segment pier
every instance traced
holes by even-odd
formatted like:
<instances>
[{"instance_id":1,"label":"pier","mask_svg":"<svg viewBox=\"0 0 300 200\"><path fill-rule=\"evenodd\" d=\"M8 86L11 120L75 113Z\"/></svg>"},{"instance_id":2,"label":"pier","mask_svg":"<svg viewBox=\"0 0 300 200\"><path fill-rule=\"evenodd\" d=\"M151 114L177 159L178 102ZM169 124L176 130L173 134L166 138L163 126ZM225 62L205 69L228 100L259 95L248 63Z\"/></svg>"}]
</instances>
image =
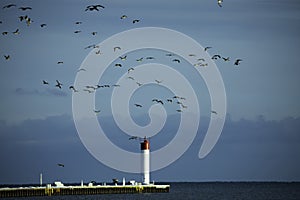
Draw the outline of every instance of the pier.
<instances>
[{"instance_id":1,"label":"pier","mask_svg":"<svg viewBox=\"0 0 300 200\"><path fill-rule=\"evenodd\" d=\"M87 195L108 194L121 194L144 193L168 193L171 185L124 185L126 186L120 185L121 186L116 185L112 185L104 186L100 185L98 186L74 186L52 187L41 187L7 188L0 188L0 198L15 197L19 197L42 196L49 196L72 195Z\"/></svg>"}]
</instances>

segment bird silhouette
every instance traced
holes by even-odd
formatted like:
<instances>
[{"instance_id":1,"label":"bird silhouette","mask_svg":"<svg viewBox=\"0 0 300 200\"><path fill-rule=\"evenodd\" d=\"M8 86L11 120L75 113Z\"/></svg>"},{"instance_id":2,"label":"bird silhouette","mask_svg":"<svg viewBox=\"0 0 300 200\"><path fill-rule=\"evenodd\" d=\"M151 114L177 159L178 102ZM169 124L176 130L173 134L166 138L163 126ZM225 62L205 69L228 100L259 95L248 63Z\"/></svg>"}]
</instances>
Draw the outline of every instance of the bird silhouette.
<instances>
[{"instance_id":1,"label":"bird silhouette","mask_svg":"<svg viewBox=\"0 0 300 200\"><path fill-rule=\"evenodd\" d=\"M210 112L213 114L217 114L217 112L213 110Z\"/></svg>"},{"instance_id":2,"label":"bird silhouette","mask_svg":"<svg viewBox=\"0 0 300 200\"><path fill-rule=\"evenodd\" d=\"M222 58L225 62L230 61L230 58L228 56L227 58L223 57Z\"/></svg>"},{"instance_id":3,"label":"bird silhouette","mask_svg":"<svg viewBox=\"0 0 300 200\"><path fill-rule=\"evenodd\" d=\"M10 60L10 55L4 55L5 60Z\"/></svg>"},{"instance_id":4,"label":"bird silhouette","mask_svg":"<svg viewBox=\"0 0 300 200\"><path fill-rule=\"evenodd\" d=\"M58 61L57 64L63 64L65 62L61 61Z\"/></svg>"},{"instance_id":5,"label":"bird silhouette","mask_svg":"<svg viewBox=\"0 0 300 200\"><path fill-rule=\"evenodd\" d=\"M95 11L93 10L98 11L99 11L99 8L103 8L104 10L105 7L99 4L97 5L90 5L86 7L85 11Z\"/></svg>"},{"instance_id":6,"label":"bird silhouette","mask_svg":"<svg viewBox=\"0 0 300 200\"><path fill-rule=\"evenodd\" d=\"M134 78L130 76L126 78L133 80L134 80Z\"/></svg>"},{"instance_id":7,"label":"bird silhouette","mask_svg":"<svg viewBox=\"0 0 300 200\"><path fill-rule=\"evenodd\" d=\"M127 59L127 55L123 56L118 57L123 61Z\"/></svg>"},{"instance_id":8,"label":"bird silhouette","mask_svg":"<svg viewBox=\"0 0 300 200\"><path fill-rule=\"evenodd\" d=\"M65 167L65 165L61 163L56 164L60 167Z\"/></svg>"},{"instance_id":9,"label":"bird silhouette","mask_svg":"<svg viewBox=\"0 0 300 200\"><path fill-rule=\"evenodd\" d=\"M19 7L20 10L24 11L28 10L32 10L32 8L30 7Z\"/></svg>"},{"instance_id":10,"label":"bird silhouette","mask_svg":"<svg viewBox=\"0 0 300 200\"><path fill-rule=\"evenodd\" d=\"M180 109L175 110L178 112L184 112Z\"/></svg>"},{"instance_id":11,"label":"bird silhouette","mask_svg":"<svg viewBox=\"0 0 300 200\"><path fill-rule=\"evenodd\" d=\"M143 61L143 57L140 58L135 60L138 62L142 62Z\"/></svg>"},{"instance_id":12,"label":"bird silhouette","mask_svg":"<svg viewBox=\"0 0 300 200\"><path fill-rule=\"evenodd\" d=\"M131 22L134 24L140 22L140 20L138 19L136 19Z\"/></svg>"},{"instance_id":13,"label":"bird silhouette","mask_svg":"<svg viewBox=\"0 0 300 200\"><path fill-rule=\"evenodd\" d=\"M216 54L212 56L212 59L217 60L219 58L221 58L221 56L217 54Z\"/></svg>"},{"instance_id":14,"label":"bird silhouette","mask_svg":"<svg viewBox=\"0 0 300 200\"><path fill-rule=\"evenodd\" d=\"M94 31L93 33L92 31L92 35L96 35L98 33Z\"/></svg>"},{"instance_id":15,"label":"bird silhouette","mask_svg":"<svg viewBox=\"0 0 300 200\"><path fill-rule=\"evenodd\" d=\"M55 87L59 87L57 88L61 89L63 84L61 83L57 80L56 81L57 85L56 83Z\"/></svg>"},{"instance_id":16,"label":"bird silhouette","mask_svg":"<svg viewBox=\"0 0 300 200\"><path fill-rule=\"evenodd\" d=\"M171 53L167 53L166 56L170 57L175 55Z\"/></svg>"},{"instance_id":17,"label":"bird silhouette","mask_svg":"<svg viewBox=\"0 0 300 200\"><path fill-rule=\"evenodd\" d=\"M180 60L178 59L174 59L171 61L175 62L180 63Z\"/></svg>"},{"instance_id":18,"label":"bird silhouette","mask_svg":"<svg viewBox=\"0 0 300 200\"><path fill-rule=\"evenodd\" d=\"M95 113L98 114L102 111L100 110L94 110Z\"/></svg>"},{"instance_id":19,"label":"bird silhouette","mask_svg":"<svg viewBox=\"0 0 300 200\"><path fill-rule=\"evenodd\" d=\"M85 71L87 70L83 68L79 68L81 69L77 70L77 72L84 71Z\"/></svg>"},{"instance_id":20,"label":"bird silhouette","mask_svg":"<svg viewBox=\"0 0 300 200\"><path fill-rule=\"evenodd\" d=\"M2 32L2 35L7 35L8 33L9 32L6 31Z\"/></svg>"},{"instance_id":21,"label":"bird silhouette","mask_svg":"<svg viewBox=\"0 0 300 200\"><path fill-rule=\"evenodd\" d=\"M154 81L158 84L162 83L162 80L156 80Z\"/></svg>"},{"instance_id":22,"label":"bird silhouette","mask_svg":"<svg viewBox=\"0 0 300 200\"><path fill-rule=\"evenodd\" d=\"M132 136L128 138L130 139L128 140L134 140L138 139L138 136Z\"/></svg>"},{"instance_id":23,"label":"bird silhouette","mask_svg":"<svg viewBox=\"0 0 300 200\"><path fill-rule=\"evenodd\" d=\"M164 105L163 101L158 99L152 99L152 102L160 103L160 104Z\"/></svg>"},{"instance_id":24,"label":"bird silhouette","mask_svg":"<svg viewBox=\"0 0 300 200\"><path fill-rule=\"evenodd\" d=\"M154 57L150 56L145 58L148 60L151 60L156 59Z\"/></svg>"},{"instance_id":25,"label":"bird silhouette","mask_svg":"<svg viewBox=\"0 0 300 200\"><path fill-rule=\"evenodd\" d=\"M143 85L142 83L138 82L135 83L139 86L139 87Z\"/></svg>"},{"instance_id":26,"label":"bird silhouette","mask_svg":"<svg viewBox=\"0 0 300 200\"><path fill-rule=\"evenodd\" d=\"M118 63L116 63L115 66L118 67L122 67L122 64Z\"/></svg>"},{"instance_id":27,"label":"bird silhouette","mask_svg":"<svg viewBox=\"0 0 300 200\"><path fill-rule=\"evenodd\" d=\"M73 85L68 87L70 88L69 89L73 90L73 92L78 92L78 89L77 91Z\"/></svg>"},{"instance_id":28,"label":"bird silhouette","mask_svg":"<svg viewBox=\"0 0 300 200\"><path fill-rule=\"evenodd\" d=\"M130 68L126 71L128 71L129 74L131 71L134 71L134 68Z\"/></svg>"},{"instance_id":29,"label":"bird silhouette","mask_svg":"<svg viewBox=\"0 0 300 200\"><path fill-rule=\"evenodd\" d=\"M123 15L119 18L122 19L126 19L127 17L127 15Z\"/></svg>"},{"instance_id":30,"label":"bird silhouette","mask_svg":"<svg viewBox=\"0 0 300 200\"><path fill-rule=\"evenodd\" d=\"M42 27L42 28L47 26L48 25L44 23L39 26Z\"/></svg>"},{"instance_id":31,"label":"bird silhouette","mask_svg":"<svg viewBox=\"0 0 300 200\"><path fill-rule=\"evenodd\" d=\"M172 103L174 101L171 99L167 99L167 103L168 102Z\"/></svg>"},{"instance_id":32,"label":"bird silhouette","mask_svg":"<svg viewBox=\"0 0 300 200\"><path fill-rule=\"evenodd\" d=\"M81 31L80 30L76 30L76 31L73 32L75 33L80 33Z\"/></svg>"},{"instance_id":33,"label":"bird silhouette","mask_svg":"<svg viewBox=\"0 0 300 200\"><path fill-rule=\"evenodd\" d=\"M16 35L20 34L19 29L17 29L12 33Z\"/></svg>"},{"instance_id":34,"label":"bird silhouette","mask_svg":"<svg viewBox=\"0 0 300 200\"><path fill-rule=\"evenodd\" d=\"M210 46L206 47L205 46L204 51L206 51L211 48L213 47L208 47Z\"/></svg>"},{"instance_id":35,"label":"bird silhouette","mask_svg":"<svg viewBox=\"0 0 300 200\"><path fill-rule=\"evenodd\" d=\"M47 84L48 86L49 83L47 81L43 80L43 84Z\"/></svg>"},{"instance_id":36,"label":"bird silhouette","mask_svg":"<svg viewBox=\"0 0 300 200\"><path fill-rule=\"evenodd\" d=\"M236 59L236 60L234 64L235 65L239 65L242 60L243 59Z\"/></svg>"},{"instance_id":37,"label":"bird silhouette","mask_svg":"<svg viewBox=\"0 0 300 200\"><path fill-rule=\"evenodd\" d=\"M113 48L114 52L118 50L121 50L121 47L117 46Z\"/></svg>"},{"instance_id":38,"label":"bird silhouette","mask_svg":"<svg viewBox=\"0 0 300 200\"><path fill-rule=\"evenodd\" d=\"M3 6L3 9L11 8L12 7L16 7L16 5L14 4L10 4Z\"/></svg>"},{"instance_id":39,"label":"bird silhouette","mask_svg":"<svg viewBox=\"0 0 300 200\"><path fill-rule=\"evenodd\" d=\"M138 104L133 104L137 107L142 107L142 105Z\"/></svg>"},{"instance_id":40,"label":"bird silhouette","mask_svg":"<svg viewBox=\"0 0 300 200\"><path fill-rule=\"evenodd\" d=\"M223 0L217 0L217 3L219 7L222 7Z\"/></svg>"}]
</instances>

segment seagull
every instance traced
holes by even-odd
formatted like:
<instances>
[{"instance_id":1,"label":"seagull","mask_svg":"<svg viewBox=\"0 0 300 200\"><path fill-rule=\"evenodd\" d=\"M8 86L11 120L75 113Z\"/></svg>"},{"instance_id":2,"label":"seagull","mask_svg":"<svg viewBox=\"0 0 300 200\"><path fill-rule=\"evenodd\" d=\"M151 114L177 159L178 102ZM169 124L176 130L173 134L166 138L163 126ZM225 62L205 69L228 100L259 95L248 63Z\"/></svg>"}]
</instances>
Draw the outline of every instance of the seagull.
<instances>
[{"instance_id":1,"label":"seagull","mask_svg":"<svg viewBox=\"0 0 300 200\"><path fill-rule=\"evenodd\" d=\"M126 19L127 17L127 15L123 15L119 18L122 19Z\"/></svg>"},{"instance_id":2,"label":"seagull","mask_svg":"<svg viewBox=\"0 0 300 200\"><path fill-rule=\"evenodd\" d=\"M92 35L96 35L98 33L94 31L93 33L92 31Z\"/></svg>"},{"instance_id":3,"label":"seagull","mask_svg":"<svg viewBox=\"0 0 300 200\"><path fill-rule=\"evenodd\" d=\"M214 55L213 54L212 59L217 60L219 58L221 58L221 56L216 54L217 55Z\"/></svg>"},{"instance_id":4,"label":"seagull","mask_svg":"<svg viewBox=\"0 0 300 200\"><path fill-rule=\"evenodd\" d=\"M182 112L182 110L178 109L179 110L175 110L178 112Z\"/></svg>"},{"instance_id":5,"label":"seagull","mask_svg":"<svg viewBox=\"0 0 300 200\"><path fill-rule=\"evenodd\" d=\"M142 107L142 105L138 104L133 104L137 107Z\"/></svg>"},{"instance_id":6,"label":"seagull","mask_svg":"<svg viewBox=\"0 0 300 200\"><path fill-rule=\"evenodd\" d=\"M1 35L7 35L9 33L6 31L1 33L3 34Z\"/></svg>"},{"instance_id":7,"label":"seagull","mask_svg":"<svg viewBox=\"0 0 300 200\"><path fill-rule=\"evenodd\" d=\"M104 10L105 7L99 4L97 5L90 5L86 7L85 11L95 11L93 10L99 11L99 8L103 8Z\"/></svg>"},{"instance_id":8,"label":"seagull","mask_svg":"<svg viewBox=\"0 0 300 200\"><path fill-rule=\"evenodd\" d=\"M213 114L217 114L217 112L213 110L210 112Z\"/></svg>"},{"instance_id":9,"label":"seagull","mask_svg":"<svg viewBox=\"0 0 300 200\"><path fill-rule=\"evenodd\" d=\"M127 55L123 56L124 57L120 56L119 58L123 61L127 59Z\"/></svg>"},{"instance_id":10,"label":"seagull","mask_svg":"<svg viewBox=\"0 0 300 200\"><path fill-rule=\"evenodd\" d=\"M205 62L205 59L204 58L200 58L198 59L197 60L197 61L201 61Z\"/></svg>"},{"instance_id":11,"label":"seagull","mask_svg":"<svg viewBox=\"0 0 300 200\"><path fill-rule=\"evenodd\" d=\"M9 4L5 6L3 6L3 9L14 7L17 5L14 4Z\"/></svg>"},{"instance_id":12,"label":"seagull","mask_svg":"<svg viewBox=\"0 0 300 200\"><path fill-rule=\"evenodd\" d=\"M222 7L223 0L217 0L217 3L219 7Z\"/></svg>"},{"instance_id":13,"label":"seagull","mask_svg":"<svg viewBox=\"0 0 300 200\"><path fill-rule=\"evenodd\" d=\"M73 32L75 33L80 33L81 31L80 30L76 30L76 31Z\"/></svg>"},{"instance_id":14,"label":"seagull","mask_svg":"<svg viewBox=\"0 0 300 200\"><path fill-rule=\"evenodd\" d=\"M186 106L182 104L181 103L182 108L186 109L188 107Z\"/></svg>"},{"instance_id":15,"label":"seagull","mask_svg":"<svg viewBox=\"0 0 300 200\"><path fill-rule=\"evenodd\" d=\"M75 24L78 25L83 23L80 21L76 21Z\"/></svg>"},{"instance_id":16,"label":"seagull","mask_svg":"<svg viewBox=\"0 0 300 200\"><path fill-rule=\"evenodd\" d=\"M175 55L171 53L169 53L167 54L165 55L169 57L171 56L173 56Z\"/></svg>"},{"instance_id":17,"label":"seagull","mask_svg":"<svg viewBox=\"0 0 300 200\"><path fill-rule=\"evenodd\" d=\"M154 81L158 84L162 83L162 80L156 80Z\"/></svg>"},{"instance_id":18,"label":"seagull","mask_svg":"<svg viewBox=\"0 0 300 200\"><path fill-rule=\"evenodd\" d=\"M95 52L95 54L100 55L101 53L100 48L99 50Z\"/></svg>"},{"instance_id":19,"label":"seagull","mask_svg":"<svg viewBox=\"0 0 300 200\"><path fill-rule=\"evenodd\" d=\"M77 72L84 71L85 71L87 70L83 68L79 68L81 69L77 70Z\"/></svg>"},{"instance_id":20,"label":"seagull","mask_svg":"<svg viewBox=\"0 0 300 200\"><path fill-rule=\"evenodd\" d=\"M178 59L174 59L171 61L175 62L180 63L180 60Z\"/></svg>"},{"instance_id":21,"label":"seagull","mask_svg":"<svg viewBox=\"0 0 300 200\"><path fill-rule=\"evenodd\" d=\"M118 63L116 63L115 66L118 67L122 67L122 64Z\"/></svg>"},{"instance_id":22,"label":"seagull","mask_svg":"<svg viewBox=\"0 0 300 200\"><path fill-rule=\"evenodd\" d=\"M121 50L121 47L118 46L113 48L114 52L118 50Z\"/></svg>"},{"instance_id":23,"label":"seagull","mask_svg":"<svg viewBox=\"0 0 300 200\"><path fill-rule=\"evenodd\" d=\"M126 78L133 80L134 80L134 78L130 76Z\"/></svg>"},{"instance_id":24,"label":"seagull","mask_svg":"<svg viewBox=\"0 0 300 200\"><path fill-rule=\"evenodd\" d=\"M65 167L65 165L60 163L56 164L60 167Z\"/></svg>"},{"instance_id":25,"label":"seagull","mask_svg":"<svg viewBox=\"0 0 300 200\"><path fill-rule=\"evenodd\" d=\"M20 34L19 29L17 29L12 33L16 35Z\"/></svg>"},{"instance_id":26,"label":"seagull","mask_svg":"<svg viewBox=\"0 0 300 200\"><path fill-rule=\"evenodd\" d=\"M5 60L9 60L10 59L10 55L4 55Z\"/></svg>"},{"instance_id":27,"label":"seagull","mask_svg":"<svg viewBox=\"0 0 300 200\"><path fill-rule=\"evenodd\" d=\"M127 70L128 72L129 73L134 70L134 68L130 68Z\"/></svg>"},{"instance_id":28,"label":"seagull","mask_svg":"<svg viewBox=\"0 0 300 200\"><path fill-rule=\"evenodd\" d=\"M228 56L227 58L223 57L222 58L226 63L226 61L230 61L230 58Z\"/></svg>"},{"instance_id":29,"label":"seagull","mask_svg":"<svg viewBox=\"0 0 300 200\"><path fill-rule=\"evenodd\" d=\"M152 103L153 102L159 103L163 105L164 104L162 100L156 99L152 99Z\"/></svg>"},{"instance_id":30,"label":"seagull","mask_svg":"<svg viewBox=\"0 0 300 200\"><path fill-rule=\"evenodd\" d=\"M208 47L210 46L206 47L205 46L204 51L206 51L211 48L213 47Z\"/></svg>"},{"instance_id":31,"label":"seagull","mask_svg":"<svg viewBox=\"0 0 300 200\"><path fill-rule=\"evenodd\" d=\"M57 84L54 86L60 88L61 90L62 86L62 83L61 83L57 80L56 79Z\"/></svg>"},{"instance_id":32,"label":"seagull","mask_svg":"<svg viewBox=\"0 0 300 200\"><path fill-rule=\"evenodd\" d=\"M150 56L145 58L148 60L151 60L156 59L154 57Z\"/></svg>"},{"instance_id":33,"label":"seagull","mask_svg":"<svg viewBox=\"0 0 300 200\"><path fill-rule=\"evenodd\" d=\"M134 24L140 22L140 20L138 19L136 19L131 22Z\"/></svg>"},{"instance_id":34,"label":"seagull","mask_svg":"<svg viewBox=\"0 0 300 200\"><path fill-rule=\"evenodd\" d=\"M83 91L85 91L89 93L93 93L94 91L95 90L92 91L87 89L83 89Z\"/></svg>"},{"instance_id":35,"label":"seagull","mask_svg":"<svg viewBox=\"0 0 300 200\"><path fill-rule=\"evenodd\" d=\"M49 83L47 81L43 80L43 84L47 84L48 86Z\"/></svg>"},{"instance_id":36,"label":"seagull","mask_svg":"<svg viewBox=\"0 0 300 200\"><path fill-rule=\"evenodd\" d=\"M143 61L143 57L140 58L135 60L138 62L142 62Z\"/></svg>"},{"instance_id":37,"label":"seagull","mask_svg":"<svg viewBox=\"0 0 300 200\"><path fill-rule=\"evenodd\" d=\"M131 140L135 139L134 140L138 139L138 137L136 136L132 136L128 139Z\"/></svg>"},{"instance_id":38,"label":"seagull","mask_svg":"<svg viewBox=\"0 0 300 200\"><path fill-rule=\"evenodd\" d=\"M24 11L28 10L32 10L32 8L30 7L19 7L20 10Z\"/></svg>"},{"instance_id":39,"label":"seagull","mask_svg":"<svg viewBox=\"0 0 300 200\"><path fill-rule=\"evenodd\" d=\"M136 83L139 87L143 85L142 83L136 82Z\"/></svg>"},{"instance_id":40,"label":"seagull","mask_svg":"<svg viewBox=\"0 0 300 200\"><path fill-rule=\"evenodd\" d=\"M167 99L167 103L168 102L172 103L173 102L172 99Z\"/></svg>"},{"instance_id":41,"label":"seagull","mask_svg":"<svg viewBox=\"0 0 300 200\"><path fill-rule=\"evenodd\" d=\"M115 87L120 87L120 85L118 84L115 84L111 86Z\"/></svg>"},{"instance_id":42,"label":"seagull","mask_svg":"<svg viewBox=\"0 0 300 200\"><path fill-rule=\"evenodd\" d=\"M58 61L57 64L63 64L63 61Z\"/></svg>"},{"instance_id":43,"label":"seagull","mask_svg":"<svg viewBox=\"0 0 300 200\"><path fill-rule=\"evenodd\" d=\"M98 114L102 111L100 110L94 110L95 113Z\"/></svg>"},{"instance_id":44,"label":"seagull","mask_svg":"<svg viewBox=\"0 0 300 200\"><path fill-rule=\"evenodd\" d=\"M46 26L48 26L44 23L39 26L42 27L42 28Z\"/></svg>"},{"instance_id":45,"label":"seagull","mask_svg":"<svg viewBox=\"0 0 300 200\"><path fill-rule=\"evenodd\" d=\"M239 65L242 60L243 59L236 59L236 60L234 64L235 65Z\"/></svg>"},{"instance_id":46,"label":"seagull","mask_svg":"<svg viewBox=\"0 0 300 200\"><path fill-rule=\"evenodd\" d=\"M71 86L68 88L73 90L73 92L78 92L78 90L76 90L74 86Z\"/></svg>"}]
</instances>

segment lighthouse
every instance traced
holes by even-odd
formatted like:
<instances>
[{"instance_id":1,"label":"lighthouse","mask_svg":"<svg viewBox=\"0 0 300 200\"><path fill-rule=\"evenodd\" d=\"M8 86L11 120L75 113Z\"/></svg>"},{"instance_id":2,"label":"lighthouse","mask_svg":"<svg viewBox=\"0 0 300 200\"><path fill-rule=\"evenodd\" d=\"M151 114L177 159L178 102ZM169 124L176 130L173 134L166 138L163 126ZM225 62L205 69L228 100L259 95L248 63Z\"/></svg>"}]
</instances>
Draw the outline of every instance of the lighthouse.
<instances>
[{"instance_id":1,"label":"lighthouse","mask_svg":"<svg viewBox=\"0 0 300 200\"><path fill-rule=\"evenodd\" d=\"M142 160L142 173L143 179L142 183L146 185L150 184L150 146L149 142L146 137L145 137L142 143L141 141Z\"/></svg>"}]
</instances>

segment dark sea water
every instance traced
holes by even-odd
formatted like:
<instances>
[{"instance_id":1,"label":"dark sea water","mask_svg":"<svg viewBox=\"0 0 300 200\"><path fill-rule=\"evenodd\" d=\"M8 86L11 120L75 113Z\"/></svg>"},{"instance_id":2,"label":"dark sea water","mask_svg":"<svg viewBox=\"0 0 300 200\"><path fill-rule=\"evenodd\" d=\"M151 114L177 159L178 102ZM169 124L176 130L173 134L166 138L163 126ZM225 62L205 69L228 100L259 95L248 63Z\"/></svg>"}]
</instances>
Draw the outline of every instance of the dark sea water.
<instances>
[{"instance_id":1,"label":"dark sea water","mask_svg":"<svg viewBox=\"0 0 300 200\"><path fill-rule=\"evenodd\" d=\"M106 199L121 200L146 200L150 199L163 200L187 200L191 199L204 200L300 200L300 183L267 182L219 182L211 182L209 183L171 183L170 193L162 193L140 194L120 194L98 195L87 195L71 196L41 197L21 198L17 198L19 199L42 200L40 199L57 200L102 200Z\"/></svg>"}]
</instances>

